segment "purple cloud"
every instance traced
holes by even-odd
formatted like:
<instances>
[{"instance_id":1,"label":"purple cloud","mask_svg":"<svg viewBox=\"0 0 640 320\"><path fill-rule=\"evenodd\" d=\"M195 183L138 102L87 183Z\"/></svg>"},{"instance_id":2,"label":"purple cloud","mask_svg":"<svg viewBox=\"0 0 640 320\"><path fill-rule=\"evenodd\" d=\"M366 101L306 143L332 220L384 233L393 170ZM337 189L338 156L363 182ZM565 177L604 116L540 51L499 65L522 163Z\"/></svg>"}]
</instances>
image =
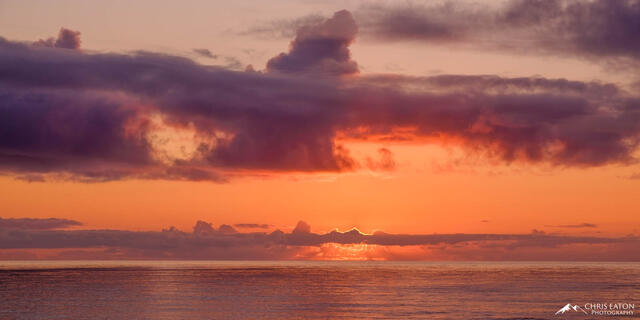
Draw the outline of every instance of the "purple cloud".
<instances>
[{"instance_id":1,"label":"purple cloud","mask_svg":"<svg viewBox=\"0 0 640 320\"><path fill-rule=\"evenodd\" d=\"M79 32L64 28L61 28L58 34L57 38L49 38L45 40L41 39L32 44L36 46L57 48L72 49L79 49L81 44L80 35L82 34Z\"/></svg>"},{"instance_id":2,"label":"purple cloud","mask_svg":"<svg viewBox=\"0 0 640 320\"><path fill-rule=\"evenodd\" d=\"M473 3L455 2L428 5L402 4L387 6L373 5L365 6L357 12L356 16L366 37L389 41L422 41L429 43L470 45L487 50L535 54L543 53L564 55L573 57L625 59L636 60L640 58L640 42L636 40L640 34L640 1L635 0L615 1L600 0L592 1L552 0L548 1L530 0L510 0L498 5L485 5ZM512 44L514 37L518 39L517 45Z\"/></svg>"},{"instance_id":3,"label":"purple cloud","mask_svg":"<svg viewBox=\"0 0 640 320\"><path fill-rule=\"evenodd\" d=\"M253 171L289 172L348 171L363 167L390 170L396 165L389 148L378 153L379 160L357 161L340 142L339 138L372 141L419 140L438 141L439 137L454 138L467 150L509 162L517 161L579 167L633 163L640 136L640 99L613 84L532 77L508 78L493 75L416 77L396 75L363 75L351 77L317 77L328 72L338 76L337 65L351 65L348 48L357 30L349 13L341 11L322 23L300 28L290 52L269 72L241 72L199 64L187 58L147 52L97 54L72 50L50 49L0 39L0 171L31 181L43 180L45 176L85 182L97 182L129 178L226 181L231 177ZM151 140L158 128L189 129L202 140L188 158L166 159ZM326 49L306 51L308 40ZM278 69L290 63L292 73ZM158 118L164 119L161 126L153 121ZM397 129L402 129L404 136L398 136Z\"/></svg>"},{"instance_id":4,"label":"purple cloud","mask_svg":"<svg viewBox=\"0 0 640 320\"><path fill-rule=\"evenodd\" d=\"M136 113L135 109L125 107L126 102L108 95L92 94L62 90L51 92L6 87L0 90L0 144L0 168L10 171L18 172L41 173L71 170L75 172L83 172L82 176L100 175L106 178L112 174L115 178L129 169L149 164L151 160L148 153L149 145L139 133L127 135L125 128ZM143 127L133 129L145 132Z\"/></svg>"},{"instance_id":5,"label":"purple cloud","mask_svg":"<svg viewBox=\"0 0 640 320\"><path fill-rule=\"evenodd\" d=\"M297 74L304 73L319 75L345 75L357 73L358 69L357 63L351 59L349 46L355 39L357 32L357 26L350 12L343 10L335 13L333 17L319 24L301 26L297 31L295 39L290 43L290 52L282 53L267 62L267 71Z\"/></svg>"}]
</instances>

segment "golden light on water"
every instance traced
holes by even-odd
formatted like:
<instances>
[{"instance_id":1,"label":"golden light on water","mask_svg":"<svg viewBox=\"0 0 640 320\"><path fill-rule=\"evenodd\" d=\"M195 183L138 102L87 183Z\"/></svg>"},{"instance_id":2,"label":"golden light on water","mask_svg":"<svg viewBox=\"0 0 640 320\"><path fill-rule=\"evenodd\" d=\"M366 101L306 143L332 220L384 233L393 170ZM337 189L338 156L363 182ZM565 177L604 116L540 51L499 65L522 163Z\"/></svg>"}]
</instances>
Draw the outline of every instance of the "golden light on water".
<instances>
[{"instance_id":1,"label":"golden light on water","mask_svg":"<svg viewBox=\"0 0 640 320\"><path fill-rule=\"evenodd\" d=\"M364 243L356 244L346 244L329 243L321 245L316 254L312 259L319 260L346 261L362 261L371 260L378 261L386 259L378 254L380 249L378 245L372 245Z\"/></svg>"}]
</instances>

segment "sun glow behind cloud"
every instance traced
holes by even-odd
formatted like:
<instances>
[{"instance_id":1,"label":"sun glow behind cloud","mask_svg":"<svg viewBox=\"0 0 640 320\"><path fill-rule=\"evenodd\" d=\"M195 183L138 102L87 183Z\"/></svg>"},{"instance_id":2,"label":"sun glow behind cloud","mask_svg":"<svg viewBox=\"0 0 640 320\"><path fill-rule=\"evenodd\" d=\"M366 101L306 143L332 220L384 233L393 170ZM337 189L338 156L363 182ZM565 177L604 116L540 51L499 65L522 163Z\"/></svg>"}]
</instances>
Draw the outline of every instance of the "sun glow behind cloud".
<instances>
[{"instance_id":1,"label":"sun glow behind cloud","mask_svg":"<svg viewBox=\"0 0 640 320\"><path fill-rule=\"evenodd\" d=\"M386 260L386 258L382 256L375 256L378 250L378 246L365 244L342 244L329 243L321 245L319 248L311 248L297 256L302 259L319 260L355 261L374 260Z\"/></svg>"},{"instance_id":2,"label":"sun glow behind cloud","mask_svg":"<svg viewBox=\"0 0 640 320\"><path fill-rule=\"evenodd\" d=\"M223 259L348 260L546 260L561 257L570 260L597 260L636 261L639 238L635 236L615 237L587 235L576 231L572 234L552 233L537 230L524 234L459 233L451 234L395 234L378 231L372 234L362 233L356 228L343 232L336 230L324 233L314 233L307 223L300 221L292 231L286 233L278 229L270 231L239 231L231 225L222 224L217 227L205 221L198 221L190 233L172 227L158 231L102 230L79 229L77 221L62 219L0 219L0 257L26 257L34 259L95 259L100 257L111 259ZM594 224L584 223L576 225L555 226L568 229L597 228Z\"/></svg>"}]
</instances>

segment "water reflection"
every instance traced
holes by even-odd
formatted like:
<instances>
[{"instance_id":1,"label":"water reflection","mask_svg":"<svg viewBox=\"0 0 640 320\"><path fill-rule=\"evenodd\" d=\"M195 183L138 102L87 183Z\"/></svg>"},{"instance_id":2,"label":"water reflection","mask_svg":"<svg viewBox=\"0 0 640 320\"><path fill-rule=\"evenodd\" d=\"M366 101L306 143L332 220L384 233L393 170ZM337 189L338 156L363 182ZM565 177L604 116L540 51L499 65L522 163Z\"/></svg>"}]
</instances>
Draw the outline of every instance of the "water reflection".
<instances>
[{"instance_id":1,"label":"water reflection","mask_svg":"<svg viewBox=\"0 0 640 320\"><path fill-rule=\"evenodd\" d=\"M568 302L583 304L596 301L635 302L640 295L640 265L631 263L422 263L376 262L236 262L183 261L177 262L113 261L66 261L62 262L0 262L0 318L41 319L60 318L83 319L106 318L128 319L137 318L170 319L202 318L213 319L386 319L464 319L553 318L553 313Z\"/></svg>"}]
</instances>

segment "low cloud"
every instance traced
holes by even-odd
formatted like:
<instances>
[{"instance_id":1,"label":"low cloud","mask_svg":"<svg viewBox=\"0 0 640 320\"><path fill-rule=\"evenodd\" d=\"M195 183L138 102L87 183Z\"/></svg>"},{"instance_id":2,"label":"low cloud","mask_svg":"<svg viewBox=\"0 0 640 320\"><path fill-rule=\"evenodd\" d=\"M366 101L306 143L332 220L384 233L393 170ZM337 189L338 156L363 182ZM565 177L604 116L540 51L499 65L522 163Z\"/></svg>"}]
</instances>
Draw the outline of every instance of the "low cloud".
<instances>
[{"instance_id":1,"label":"low cloud","mask_svg":"<svg viewBox=\"0 0 640 320\"><path fill-rule=\"evenodd\" d=\"M0 229L15 230L40 230L61 229L83 225L80 222L72 220L67 219L51 218L0 218Z\"/></svg>"},{"instance_id":2,"label":"low cloud","mask_svg":"<svg viewBox=\"0 0 640 320\"><path fill-rule=\"evenodd\" d=\"M579 224L575 224L555 225L551 225L547 227L562 228L595 228L599 227L595 224L589 223L581 223Z\"/></svg>"},{"instance_id":3,"label":"low cloud","mask_svg":"<svg viewBox=\"0 0 640 320\"><path fill-rule=\"evenodd\" d=\"M138 257L159 258L163 257L209 259L225 258L244 259L286 259L303 258L311 252L318 253L333 245L335 249L356 245L373 247L380 256L370 258L390 259L394 257L388 253L403 247L412 248L421 248L422 252L435 250L442 251L452 247L454 253L462 248L471 253L482 252L486 258L497 252L512 252L521 256L525 252L532 251L537 253L540 248L571 251L574 246L599 248L603 246L609 247L620 254L615 260L640 261L640 253L637 249L640 240L634 236L617 238L556 235L539 232L533 232L529 234L393 234L378 232L371 234L363 234L356 229L345 232L333 231L326 233L313 233L309 224L300 221L294 230L288 233L278 230L269 233L263 232L240 232L228 225L222 225L217 228L208 222L198 221L192 232L185 232L170 228L160 232L148 231L102 230L46 230L47 228L17 228L0 226L0 249L4 251L3 257L10 252L18 253L34 249L109 249L119 253L124 258ZM600 260L599 255L583 255L579 260ZM427 260L435 258L427 254L414 259ZM333 258L328 256L316 256L314 258Z\"/></svg>"}]
</instances>

